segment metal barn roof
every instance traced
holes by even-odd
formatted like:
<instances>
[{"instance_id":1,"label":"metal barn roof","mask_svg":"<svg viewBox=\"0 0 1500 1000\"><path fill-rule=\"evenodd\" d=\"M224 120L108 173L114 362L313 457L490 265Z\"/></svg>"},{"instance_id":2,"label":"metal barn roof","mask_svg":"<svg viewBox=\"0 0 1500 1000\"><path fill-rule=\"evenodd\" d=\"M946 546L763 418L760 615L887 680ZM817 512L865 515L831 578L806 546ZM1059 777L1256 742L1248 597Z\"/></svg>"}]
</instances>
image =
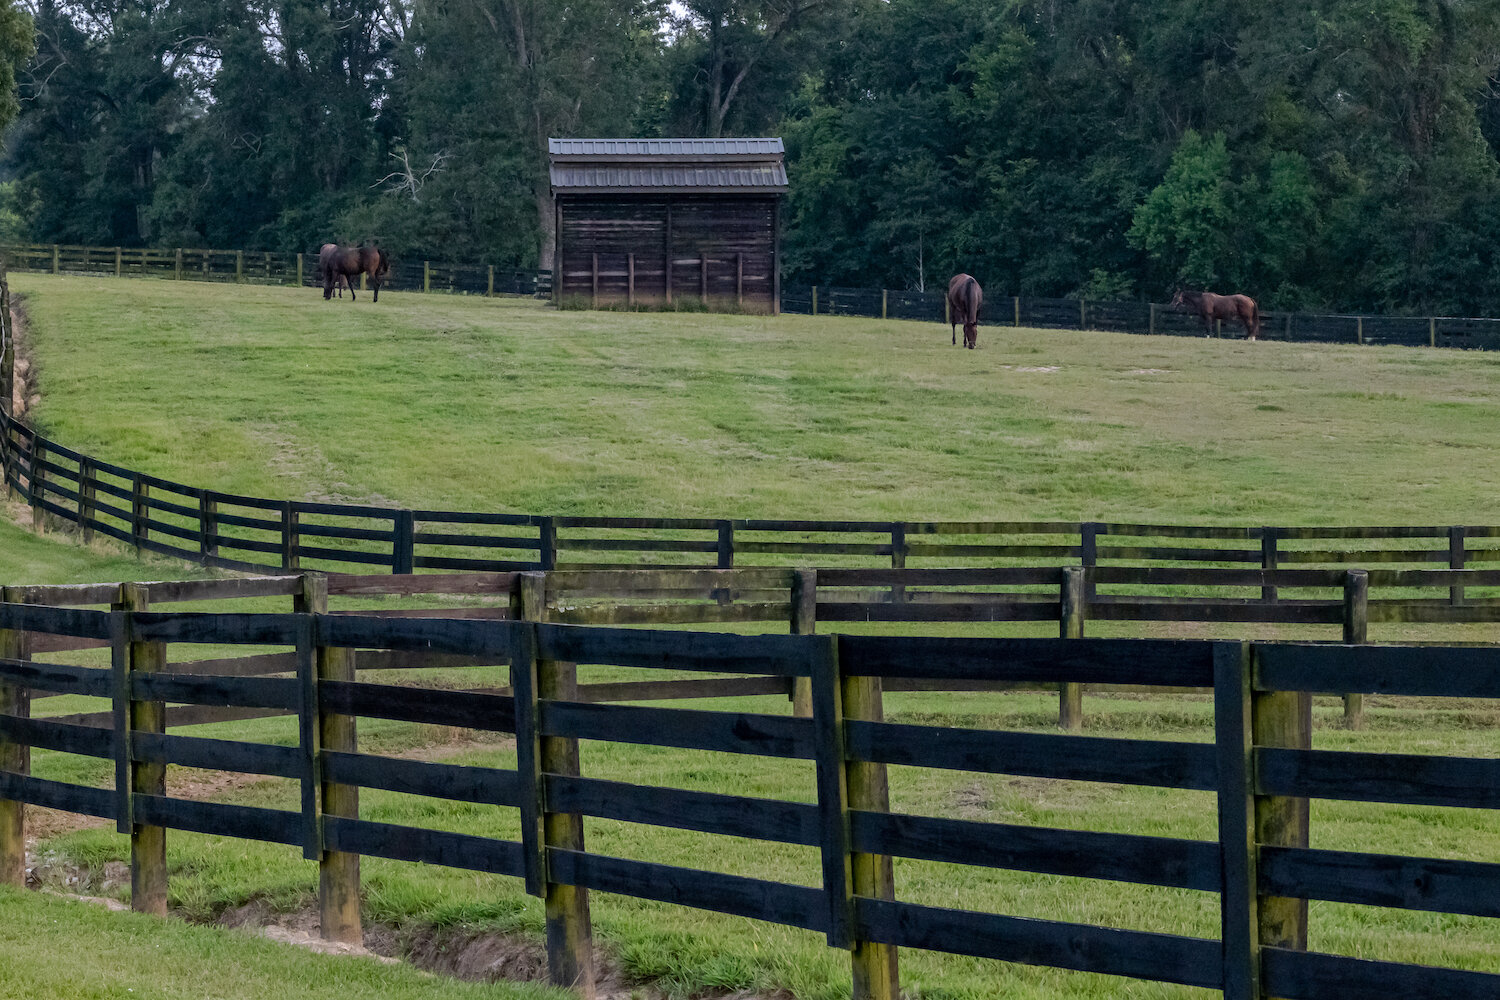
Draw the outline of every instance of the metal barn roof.
<instances>
[{"instance_id":1,"label":"metal barn roof","mask_svg":"<svg viewBox=\"0 0 1500 1000\"><path fill-rule=\"evenodd\" d=\"M789 187L784 165L784 147L781 138L741 138L733 139L548 139L551 185L554 193L733 193L783 194Z\"/></svg>"}]
</instances>

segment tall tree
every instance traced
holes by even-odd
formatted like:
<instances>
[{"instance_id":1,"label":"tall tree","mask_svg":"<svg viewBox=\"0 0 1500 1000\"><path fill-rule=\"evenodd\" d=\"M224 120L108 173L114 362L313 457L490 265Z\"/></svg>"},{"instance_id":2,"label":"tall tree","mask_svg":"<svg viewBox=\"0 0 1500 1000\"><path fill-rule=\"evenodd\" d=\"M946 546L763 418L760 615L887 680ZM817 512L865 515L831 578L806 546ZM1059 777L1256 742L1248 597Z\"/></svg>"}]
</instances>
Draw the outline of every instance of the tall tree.
<instances>
[{"instance_id":1,"label":"tall tree","mask_svg":"<svg viewBox=\"0 0 1500 1000\"><path fill-rule=\"evenodd\" d=\"M828 54L828 41L857 8L856 0L683 0L677 4L676 35L671 53L674 88L674 125L682 134L721 137L729 130L744 134L764 131L777 116L782 96L795 88L798 76Z\"/></svg>"}]
</instances>

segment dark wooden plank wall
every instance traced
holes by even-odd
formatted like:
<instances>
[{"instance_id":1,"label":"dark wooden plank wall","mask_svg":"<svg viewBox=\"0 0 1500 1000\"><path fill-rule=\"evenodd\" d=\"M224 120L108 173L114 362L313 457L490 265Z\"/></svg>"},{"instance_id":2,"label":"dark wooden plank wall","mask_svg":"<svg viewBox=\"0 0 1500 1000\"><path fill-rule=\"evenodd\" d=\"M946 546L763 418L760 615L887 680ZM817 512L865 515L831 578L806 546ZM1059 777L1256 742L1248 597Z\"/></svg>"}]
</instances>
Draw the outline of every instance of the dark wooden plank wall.
<instances>
[{"instance_id":1,"label":"dark wooden plank wall","mask_svg":"<svg viewBox=\"0 0 1500 1000\"><path fill-rule=\"evenodd\" d=\"M622 195L615 198L564 196L559 199L561 252L559 296L594 299L597 254L597 301L602 304L627 302L630 288L630 254L634 254L634 282L637 302L665 302L667 262L671 260L671 300L697 303L706 294L711 306L736 307L742 280L745 308L772 312L776 260L775 199L770 197L698 196L661 197ZM707 257L707 286L705 290L702 262Z\"/></svg>"}]
</instances>

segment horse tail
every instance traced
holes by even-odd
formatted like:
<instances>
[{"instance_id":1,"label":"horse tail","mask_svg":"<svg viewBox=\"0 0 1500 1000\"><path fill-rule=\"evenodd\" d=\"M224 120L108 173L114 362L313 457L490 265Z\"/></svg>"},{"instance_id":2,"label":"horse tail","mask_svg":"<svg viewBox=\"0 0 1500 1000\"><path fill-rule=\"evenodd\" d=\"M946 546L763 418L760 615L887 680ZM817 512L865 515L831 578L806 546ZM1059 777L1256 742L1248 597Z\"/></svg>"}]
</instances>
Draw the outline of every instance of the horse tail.
<instances>
[{"instance_id":1,"label":"horse tail","mask_svg":"<svg viewBox=\"0 0 1500 1000\"><path fill-rule=\"evenodd\" d=\"M1261 326L1261 322L1257 301L1251 298L1251 308L1252 336L1258 338Z\"/></svg>"}]
</instances>

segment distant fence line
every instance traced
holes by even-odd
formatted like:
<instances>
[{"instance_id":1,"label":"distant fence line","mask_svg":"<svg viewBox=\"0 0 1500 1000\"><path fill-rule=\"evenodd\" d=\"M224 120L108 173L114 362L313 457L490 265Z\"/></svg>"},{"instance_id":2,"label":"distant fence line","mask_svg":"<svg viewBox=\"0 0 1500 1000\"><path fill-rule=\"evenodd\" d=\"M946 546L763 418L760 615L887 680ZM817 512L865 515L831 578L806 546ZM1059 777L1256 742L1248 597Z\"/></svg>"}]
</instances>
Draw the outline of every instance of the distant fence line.
<instances>
[{"instance_id":1,"label":"distant fence line","mask_svg":"<svg viewBox=\"0 0 1500 1000\"><path fill-rule=\"evenodd\" d=\"M1500 349L1500 319L1311 314L1264 311L1260 339L1299 342L1418 346L1492 350ZM981 328L1019 327L1109 331L1153 335L1203 336L1204 326L1195 314L1157 303L1006 296L987 297L981 312ZM788 313L869 317L947 322L945 293L817 286L782 285L781 311ZM1243 337L1240 326L1218 322L1214 328L1215 336Z\"/></svg>"},{"instance_id":2,"label":"distant fence line","mask_svg":"<svg viewBox=\"0 0 1500 1000\"><path fill-rule=\"evenodd\" d=\"M160 277L166 279L322 287L317 254L183 248L159 249L28 244L24 245L0 245L0 255L9 270L54 273ZM527 295L551 294L551 272L490 265L472 265L424 260L406 260L396 257L383 287L401 291L446 292L487 295Z\"/></svg>"},{"instance_id":3,"label":"distant fence line","mask_svg":"<svg viewBox=\"0 0 1500 1000\"><path fill-rule=\"evenodd\" d=\"M187 248L162 249L70 246L58 244L0 245L0 256L12 271L161 277L171 279L318 286L317 255ZM1261 339L1296 342L1443 347L1459 349L1500 350L1500 319L1484 318L1341 315L1263 311ZM980 326L1097 330L1153 335L1202 336L1204 326L1194 314L1158 303L996 295L985 302ZM781 284L780 311L786 313L946 322L946 301L943 292ZM552 271L402 259L396 256L386 287L396 290L491 295L551 296ZM1213 328L1216 336L1242 337L1240 327L1219 322Z\"/></svg>"},{"instance_id":4,"label":"distant fence line","mask_svg":"<svg viewBox=\"0 0 1500 1000\"><path fill-rule=\"evenodd\" d=\"M294 614L175 614L152 611L146 586L119 585L108 612L34 604L41 595L7 587L0 603L0 882L23 884L26 804L105 818L130 835L133 909L166 914L168 829L289 845L320 864L319 921L325 938L358 942L361 855L517 877L546 904L549 977L591 998L595 979L588 891L615 893L816 931L851 958L854 1000L899 1000L898 947L1220 989L1228 1000L1394 995L1453 999L1497 996L1500 975L1308 951L1308 900L1500 917L1500 866L1490 862L1310 848L1309 799L1488 809L1500 807L1496 760L1311 749L1311 696L1346 690L1400 697L1500 698L1494 648L1357 646L1123 639L968 639L884 636L745 636L549 624L536 574L514 578L513 621L409 620L326 614L327 586L316 576L301 581ZM1213 741L1102 738L883 722L883 686L906 682L1091 683L1206 688L1212 691ZM889 765L1210 792L1215 797L1217 838L1210 840L1003 824L893 810L886 771ZM1219 934L1205 937L1030 918L903 899L894 857L1191 890L1215 896ZM588 777L578 752L582 739L810 762L797 802ZM805 716L580 702L576 663L759 676L809 687ZM598 854L585 844L584 816L815 849L811 885ZM357 717L472 728L516 735L515 766L470 766L396 759L358 746ZM360 787L520 811L518 840L361 819ZM409 655L509 665L511 684L504 694L362 681L355 671L368 658ZM287 778L300 784L300 805L290 809L198 801L169 794L167 764ZM293 745L172 735L169 704L239 713L296 715ZM114 762L108 788L34 776L29 763L33 748ZM38 635L87 641L112 648L107 668L34 661L28 643ZM110 707L92 726L31 713L32 692L86 696ZM257 646L249 657L168 662L168 647Z\"/></svg>"}]
</instances>

